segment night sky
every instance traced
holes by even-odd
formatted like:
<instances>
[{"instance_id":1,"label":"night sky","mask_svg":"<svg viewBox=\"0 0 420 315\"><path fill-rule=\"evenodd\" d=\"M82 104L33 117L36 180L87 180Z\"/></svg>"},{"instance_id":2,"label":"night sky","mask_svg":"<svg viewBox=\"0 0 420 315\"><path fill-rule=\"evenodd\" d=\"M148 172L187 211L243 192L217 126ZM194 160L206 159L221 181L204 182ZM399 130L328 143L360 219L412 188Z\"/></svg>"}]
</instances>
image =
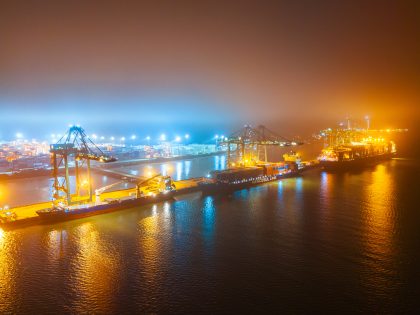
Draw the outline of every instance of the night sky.
<instances>
[{"instance_id":1,"label":"night sky","mask_svg":"<svg viewBox=\"0 0 420 315\"><path fill-rule=\"evenodd\" d=\"M232 129L245 123L264 123L276 130L290 133L293 128L315 129L328 122L335 122L347 116L361 118L368 113L379 128L386 125L403 127L419 116L419 31L420 10L415 1L230 1L151 1L147 3L140 1L14 1L0 1L0 129L4 134L29 127L35 131L64 128L72 121L94 128L141 130L147 128L164 129L162 125L183 129L206 128Z\"/></svg>"}]
</instances>

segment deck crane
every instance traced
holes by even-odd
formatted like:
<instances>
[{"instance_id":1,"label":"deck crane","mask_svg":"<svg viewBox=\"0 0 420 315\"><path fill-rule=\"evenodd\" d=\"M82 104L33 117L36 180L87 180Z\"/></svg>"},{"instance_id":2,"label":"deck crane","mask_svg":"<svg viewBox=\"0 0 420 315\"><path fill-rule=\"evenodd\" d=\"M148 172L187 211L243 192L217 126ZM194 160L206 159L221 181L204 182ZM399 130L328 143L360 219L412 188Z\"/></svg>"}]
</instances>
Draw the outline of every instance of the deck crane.
<instances>
[{"instance_id":1,"label":"deck crane","mask_svg":"<svg viewBox=\"0 0 420 315\"><path fill-rule=\"evenodd\" d=\"M113 187L121 184L125 182L126 182L126 178L123 178L123 180L119 181L103 187L99 188L95 190L95 202L97 202L97 204L100 200L100 195L105 191Z\"/></svg>"},{"instance_id":2,"label":"deck crane","mask_svg":"<svg viewBox=\"0 0 420 315\"><path fill-rule=\"evenodd\" d=\"M142 188L146 187L150 194L153 194L163 192L163 193L168 192L174 189L175 187L170 176L164 176L161 174L157 174L136 184L136 194L137 198L140 198L144 193L142 190Z\"/></svg>"},{"instance_id":3,"label":"deck crane","mask_svg":"<svg viewBox=\"0 0 420 315\"><path fill-rule=\"evenodd\" d=\"M50 144L50 150L53 167L53 202L54 206L61 205L69 205L85 201L92 202L91 161L97 161L103 163L115 162L117 159L106 154L87 136L83 128L79 126L71 126L66 134L55 144ZM75 192L71 193L70 182L70 167L74 165L75 176ZM86 177L84 181L81 181L81 174L84 169L86 172ZM81 195L82 188L86 189L88 193L87 197ZM60 173L64 168L64 176Z\"/></svg>"},{"instance_id":4,"label":"deck crane","mask_svg":"<svg viewBox=\"0 0 420 315\"><path fill-rule=\"evenodd\" d=\"M232 164L232 156L234 153L239 160L243 162L245 159L246 150L251 150L251 152L256 152L256 156L257 160L263 160L259 158L264 153L263 161L267 161L267 146L276 146L285 147L302 145L304 143L301 142L289 140L281 136L261 125L256 128L254 128L249 125L245 125L242 129L234 133L228 137L224 137L218 141L218 145L227 145L227 164L229 168Z\"/></svg>"}]
</instances>

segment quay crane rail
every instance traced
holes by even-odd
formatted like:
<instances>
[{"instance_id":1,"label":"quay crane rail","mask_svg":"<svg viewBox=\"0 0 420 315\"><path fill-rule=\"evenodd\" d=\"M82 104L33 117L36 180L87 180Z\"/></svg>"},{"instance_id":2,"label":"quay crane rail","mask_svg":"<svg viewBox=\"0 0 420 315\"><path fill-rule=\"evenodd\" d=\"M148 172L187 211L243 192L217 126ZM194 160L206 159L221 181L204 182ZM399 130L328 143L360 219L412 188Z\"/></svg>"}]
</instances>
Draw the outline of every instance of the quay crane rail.
<instances>
[{"instance_id":1,"label":"quay crane rail","mask_svg":"<svg viewBox=\"0 0 420 315\"><path fill-rule=\"evenodd\" d=\"M262 152L264 155L263 161L267 162L267 146L276 146L285 147L302 145L302 142L294 141L288 139L275 133L264 126L261 125L256 128L254 128L249 125L245 125L242 129L234 133L228 137L225 137L218 141L218 145L227 145L227 165L230 166L235 164L231 162L233 153L237 156L242 163L246 164L245 154L247 149L251 149L251 152L257 152L256 157L259 161Z\"/></svg>"},{"instance_id":2,"label":"quay crane rail","mask_svg":"<svg viewBox=\"0 0 420 315\"><path fill-rule=\"evenodd\" d=\"M91 160L103 163L115 162L116 158L106 155L86 134L83 128L79 126L71 126L65 135L55 144L50 144L50 150L53 167L53 206L64 205L69 205L77 203L81 201L85 201L92 202ZM69 170L72 159L73 160L75 173L76 184L75 193L71 194ZM80 195L82 186L87 186L88 193L88 197ZM85 168L88 177L81 183L81 171ZM60 168L64 168L64 177L59 174Z\"/></svg>"}]
</instances>

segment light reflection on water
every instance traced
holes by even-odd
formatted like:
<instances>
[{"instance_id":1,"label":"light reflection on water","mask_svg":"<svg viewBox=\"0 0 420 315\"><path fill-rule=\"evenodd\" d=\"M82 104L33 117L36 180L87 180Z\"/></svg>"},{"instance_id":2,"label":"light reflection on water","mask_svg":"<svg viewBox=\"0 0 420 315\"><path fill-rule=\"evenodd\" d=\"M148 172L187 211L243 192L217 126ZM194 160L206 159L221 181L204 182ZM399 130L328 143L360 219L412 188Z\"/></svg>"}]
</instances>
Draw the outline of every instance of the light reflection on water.
<instances>
[{"instance_id":1,"label":"light reflection on water","mask_svg":"<svg viewBox=\"0 0 420 315\"><path fill-rule=\"evenodd\" d=\"M227 196L211 196L161 203L71 222L12 231L0 231L0 313L45 312L45 304L51 312L132 313L141 312L164 313L196 313L200 311L215 313L225 309L233 311L238 302L251 312L266 311L274 305L286 312L299 310L307 313L316 310L380 313L404 310L403 305L414 306L417 300L418 287L411 275L417 273L419 228L411 222L419 222L418 208L407 201L415 194L416 166L406 166L404 161L391 161L367 170L344 174L312 171L299 178L291 178L239 191ZM411 237L407 240L414 242L409 246L399 238L404 234Z\"/></svg>"},{"instance_id":2,"label":"light reflection on water","mask_svg":"<svg viewBox=\"0 0 420 315\"><path fill-rule=\"evenodd\" d=\"M8 310L11 309L16 300L18 293L16 290L16 278L18 273L19 263L19 255L16 254L16 248L19 244L17 242L14 238L15 233L11 232L7 232L0 228L0 313L4 313Z\"/></svg>"},{"instance_id":3,"label":"light reflection on water","mask_svg":"<svg viewBox=\"0 0 420 315\"><path fill-rule=\"evenodd\" d=\"M389 286L389 277L395 276L395 253L399 251L395 247L394 232L395 234L395 216L398 216L396 203L395 183L389 165L378 165L374 171L370 174L370 178L363 190L362 204L363 214L363 239L364 253L367 258L364 263L366 268L365 273L370 275L362 278L363 284L369 290L378 294L388 293L390 295L394 294L398 286Z\"/></svg>"},{"instance_id":4,"label":"light reflection on water","mask_svg":"<svg viewBox=\"0 0 420 315\"><path fill-rule=\"evenodd\" d=\"M72 259L72 272L69 285L72 288L77 290L77 294L72 301L73 306L76 310L84 308L89 312L98 312L103 313L112 309L112 303L114 299L114 293L119 281L115 278L119 273L119 268L122 264L117 254L119 248L113 248L112 244L107 244L105 239L101 237L100 233L92 223L86 222L76 227L73 235L74 239L72 240L77 246L76 252Z\"/></svg>"},{"instance_id":5,"label":"light reflection on water","mask_svg":"<svg viewBox=\"0 0 420 315\"><path fill-rule=\"evenodd\" d=\"M209 246L213 245L215 229L216 217L216 210L214 204L214 198L210 196L207 196L203 201L203 233L204 239L207 245Z\"/></svg>"}]
</instances>

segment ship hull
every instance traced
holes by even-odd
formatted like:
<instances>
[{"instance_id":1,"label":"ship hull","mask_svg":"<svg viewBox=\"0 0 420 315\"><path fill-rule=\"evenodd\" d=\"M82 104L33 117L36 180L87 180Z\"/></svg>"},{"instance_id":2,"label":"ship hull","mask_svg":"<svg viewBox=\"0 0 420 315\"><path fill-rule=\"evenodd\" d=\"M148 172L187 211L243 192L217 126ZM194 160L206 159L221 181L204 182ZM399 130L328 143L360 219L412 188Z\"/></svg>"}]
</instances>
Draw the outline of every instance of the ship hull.
<instances>
[{"instance_id":1,"label":"ship hull","mask_svg":"<svg viewBox=\"0 0 420 315\"><path fill-rule=\"evenodd\" d=\"M324 170L329 171L345 171L355 169L359 169L365 167L374 165L379 163L383 161L391 159L395 155L392 153L384 154L366 157L358 159L351 160L345 161L320 161L320 165Z\"/></svg>"},{"instance_id":2,"label":"ship hull","mask_svg":"<svg viewBox=\"0 0 420 315\"><path fill-rule=\"evenodd\" d=\"M38 217L32 217L28 218L16 220L6 221L0 221L0 228L6 230L13 230L18 228L22 228L32 226L40 223L41 219Z\"/></svg>"},{"instance_id":3,"label":"ship hull","mask_svg":"<svg viewBox=\"0 0 420 315\"><path fill-rule=\"evenodd\" d=\"M286 178L295 177L301 173L298 171L294 171L282 175L278 175L274 176L270 179L258 181L252 181L241 183L236 184L230 183L219 183L205 184L201 185L201 188L203 195L229 194L239 190L245 189L267 183L280 180Z\"/></svg>"},{"instance_id":4,"label":"ship hull","mask_svg":"<svg viewBox=\"0 0 420 315\"><path fill-rule=\"evenodd\" d=\"M66 211L47 211L43 212L41 211L37 212L38 215L43 223L48 223L65 221L79 219L113 212L134 207L141 206L153 203L160 202L172 199L173 197L172 193L167 193L169 194L164 194L133 199L120 201L115 203L104 204Z\"/></svg>"}]
</instances>

